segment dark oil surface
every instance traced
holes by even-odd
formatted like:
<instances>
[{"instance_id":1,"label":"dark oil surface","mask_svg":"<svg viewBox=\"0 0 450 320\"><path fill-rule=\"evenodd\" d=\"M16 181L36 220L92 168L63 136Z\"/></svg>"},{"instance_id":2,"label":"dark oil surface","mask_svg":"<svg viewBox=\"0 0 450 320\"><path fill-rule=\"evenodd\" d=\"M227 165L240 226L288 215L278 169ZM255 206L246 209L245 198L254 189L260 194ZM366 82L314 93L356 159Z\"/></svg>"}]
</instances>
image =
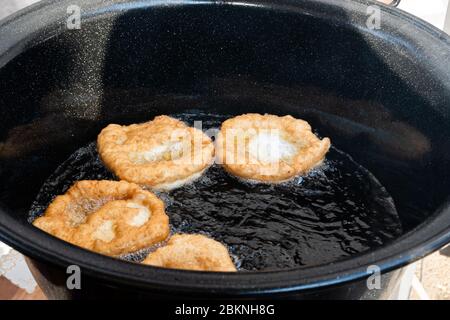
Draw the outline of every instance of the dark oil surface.
<instances>
[{"instance_id":1,"label":"dark oil surface","mask_svg":"<svg viewBox=\"0 0 450 320\"><path fill-rule=\"evenodd\" d=\"M335 261L381 246L403 233L392 198L371 173L353 161L352 157L332 147L324 163L306 176L278 185L258 184L239 180L226 173L218 165L212 166L198 181L167 193L156 193L165 201L173 232L192 233L203 233L227 245L237 265L240 270L269 270L318 265ZM77 151L55 171L44 184L30 211L30 221L41 215L55 196L64 193L76 180L116 179L102 164L98 156L94 142ZM191 125L196 121L202 120L203 129L218 128L226 116L211 115L196 111L195 113L177 114L173 116ZM145 254L136 254L124 258L135 261L141 260Z\"/></svg>"}]
</instances>

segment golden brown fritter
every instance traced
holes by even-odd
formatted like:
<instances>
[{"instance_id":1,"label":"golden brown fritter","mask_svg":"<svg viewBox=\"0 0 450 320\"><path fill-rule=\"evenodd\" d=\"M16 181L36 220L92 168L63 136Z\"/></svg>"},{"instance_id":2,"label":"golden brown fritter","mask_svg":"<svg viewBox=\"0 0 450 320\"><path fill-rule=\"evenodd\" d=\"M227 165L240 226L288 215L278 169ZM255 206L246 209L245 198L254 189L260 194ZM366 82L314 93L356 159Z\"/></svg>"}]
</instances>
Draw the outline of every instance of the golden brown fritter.
<instances>
[{"instance_id":1,"label":"golden brown fritter","mask_svg":"<svg viewBox=\"0 0 450 320\"><path fill-rule=\"evenodd\" d=\"M192 270L201 271L232 272L237 271L225 246L218 242L205 236L201 235L178 234L171 237L167 245L158 249L154 252L149 254L147 258L143 261L144 264L166 268Z\"/></svg>"},{"instance_id":2,"label":"golden brown fritter","mask_svg":"<svg viewBox=\"0 0 450 320\"><path fill-rule=\"evenodd\" d=\"M216 144L217 162L223 165L226 170L237 177L265 182L281 182L306 173L322 162L331 145L330 138L320 139L314 135L310 126L306 121L287 116L282 117L273 115L245 114L225 121L222 125Z\"/></svg>"},{"instance_id":3,"label":"golden brown fritter","mask_svg":"<svg viewBox=\"0 0 450 320\"><path fill-rule=\"evenodd\" d=\"M186 125L182 122L167 116L158 116L153 120L145 123L126 126L112 124L103 129L98 138L97 144L99 153L105 165L121 179L143 185L153 189L169 190L180 186L196 179L212 164L214 156L214 145L210 138L200 130Z\"/></svg>"},{"instance_id":4,"label":"golden brown fritter","mask_svg":"<svg viewBox=\"0 0 450 320\"><path fill-rule=\"evenodd\" d=\"M32 223L37 227L54 236L83 248L107 255L116 256L137 251L165 240L169 234L169 220L164 208L164 203L152 193L141 188L135 184L124 181L92 181L86 180L77 182L63 195L57 196L47 209L42 217L38 218Z\"/></svg>"}]
</instances>

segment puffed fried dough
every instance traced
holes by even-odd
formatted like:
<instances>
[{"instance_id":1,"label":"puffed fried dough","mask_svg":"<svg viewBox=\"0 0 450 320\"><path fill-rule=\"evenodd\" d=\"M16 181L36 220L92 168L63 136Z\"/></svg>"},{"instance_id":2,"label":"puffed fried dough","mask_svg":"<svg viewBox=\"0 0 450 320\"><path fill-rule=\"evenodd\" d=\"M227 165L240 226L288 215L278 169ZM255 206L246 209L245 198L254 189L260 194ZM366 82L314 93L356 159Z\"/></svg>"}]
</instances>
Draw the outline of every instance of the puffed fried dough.
<instances>
[{"instance_id":1,"label":"puffed fried dough","mask_svg":"<svg viewBox=\"0 0 450 320\"><path fill-rule=\"evenodd\" d=\"M214 158L214 145L211 139L199 129L191 127L176 119L166 116L158 116L153 120L145 123L122 126L114 124L109 125L99 134L97 143L100 156L105 165L121 179L143 185L152 189L170 190L192 181L199 177L212 163Z\"/></svg>"},{"instance_id":2,"label":"puffed fried dough","mask_svg":"<svg viewBox=\"0 0 450 320\"><path fill-rule=\"evenodd\" d=\"M246 179L275 183L288 180L296 176L306 173L322 162L331 145L330 138L320 139L312 133L312 129L306 121L287 116L282 117L273 115L246 114L226 120L222 125L216 143L216 152L217 162L221 163L225 170L234 175ZM264 144L270 146L277 143L278 148L277 152L270 150L264 150ZM256 145L261 147L252 147Z\"/></svg>"},{"instance_id":3,"label":"puffed fried dough","mask_svg":"<svg viewBox=\"0 0 450 320\"><path fill-rule=\"evenodd\" d=\"M233 272L237 270L225 246L214 240L202 235L177 234L170 238L166 246L159 248L148 256L143 262L144 264L166 268L202 271Z\"/></svg>"},{"instance_id":4,"label":"puffed fried dough","mask_svg":"<svg viewBox=\"0 0 450 320\"><path fill-rule=\"evenodd\" d=\"M124 181L92 181L86 180L77 182L63 195L57 196L47 209L42 217L38 218L32 223L37 227L54 236L83 248L107 255L116 256L140 250L165 240L169 234L169 220L164 209L164 203L152 193L141 188L135 184Z\"/></svg>"}]
</instances>

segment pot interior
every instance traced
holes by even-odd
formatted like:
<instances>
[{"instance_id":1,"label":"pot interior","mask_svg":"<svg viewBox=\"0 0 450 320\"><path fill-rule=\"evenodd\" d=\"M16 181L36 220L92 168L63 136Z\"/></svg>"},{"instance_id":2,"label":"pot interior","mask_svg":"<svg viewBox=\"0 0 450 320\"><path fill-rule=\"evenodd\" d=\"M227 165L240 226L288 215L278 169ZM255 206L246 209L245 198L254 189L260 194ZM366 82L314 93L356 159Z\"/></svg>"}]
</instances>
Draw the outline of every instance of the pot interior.
<instances>
[{"instance_id":1,"label":"pot interior","mask_svg":"<svg viewBox=\"0 0 450 320\"><path fill-rule=\"evenodd\" d=\"M440 39L423 25L415 26L404 17L398 20L384 12L382 30L370 30L365 25L366 18L361 4L336 5L331 1L305 1L295 9L284 6L219 5L193 4L166 6L134 4L123 5L121 1L112 1L111 6L85 11L80 30L68 30L59 24L37 31L24 50L0 69L1 92L0 97L0 207L21 225L26 225L30 207L45 180L76 150L94 140L102 128L111 123L126 124L147 121L157 115L178 113L194 109L214 114L236 115L249 112L289 115L307 120L321 135L330 137L334 146L350 155L360 164L371 171L393 197L404 233L418 226L446 203L449 189L450 79L445 71L449 64L449 47L447 38ZM400 30L400 22L408 27Z\"/></svg>"}]
</instances>

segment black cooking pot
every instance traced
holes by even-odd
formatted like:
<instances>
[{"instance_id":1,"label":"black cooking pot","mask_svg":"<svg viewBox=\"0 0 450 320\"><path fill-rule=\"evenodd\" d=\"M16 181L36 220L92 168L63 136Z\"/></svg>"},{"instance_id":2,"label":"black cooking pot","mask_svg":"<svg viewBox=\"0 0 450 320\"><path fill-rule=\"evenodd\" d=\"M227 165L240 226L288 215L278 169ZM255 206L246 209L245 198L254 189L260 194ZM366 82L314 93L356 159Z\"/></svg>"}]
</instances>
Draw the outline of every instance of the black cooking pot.
<instances>
[{"instance_id":1,"label":"black cooking pot","mask_svg":"<svg viewBox=\"0 0 450 320\"><path fill-rule=\"evenodd\" d=\"M39 2L0 23L0 238L29 257L30 265L40 285L50 298L79 297L259 297L344 298L388 297L398 282L401 267L432 252L450 241L450 210L448 204L450 185L450 38L442 32L399 10L381 5L380 29L372 29L373 23L368 23L368 7L374 1L317 0L189 1L56 0ZM334 145L350 154L377 177L394 198L404 231L403 235L382 248L329 264L281 271L228 274L166 270L125 262L83 250L47 235L29 224L26 214L45 179L75 150L95 139L101 128L110 123L128 123L147 120L158 114L167 114L193 108L236 114L251 112L289 114L306 119L324 135L331 137ZM83 290L67 290L66 285L66 267L74 264L81 267ZM382 290L367 290L366 281L370 264L380 266L383 277ZM67 29L67 21L76 4L82 9L81 29Z\"/></svg>"}]
</instances>

